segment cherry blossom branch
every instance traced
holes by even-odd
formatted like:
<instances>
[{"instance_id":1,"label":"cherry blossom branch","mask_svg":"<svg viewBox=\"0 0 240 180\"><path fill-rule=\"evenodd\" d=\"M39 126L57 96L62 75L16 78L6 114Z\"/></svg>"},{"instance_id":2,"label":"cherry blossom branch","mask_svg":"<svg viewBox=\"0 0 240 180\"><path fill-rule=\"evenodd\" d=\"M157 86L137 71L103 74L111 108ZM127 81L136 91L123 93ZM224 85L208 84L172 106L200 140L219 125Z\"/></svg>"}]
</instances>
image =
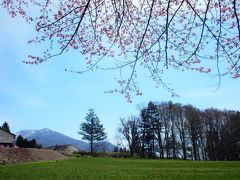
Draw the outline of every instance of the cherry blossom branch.
<instances>
[{"instance_id":1,"label":"cherry blossom branch","mask_svg":"<svg viewBox=\"0 0 240 180\"><path fill-rule=\"evenodd\" d=\"M165 26L166 32L165 47L165 57L166 69L168 69L168 41L169 37L168 36L169 24L168 20L169 22L169 12L170 4L171 0L169 0L167 6L167 11L166 9L167 13L166 22L166 28Z\"/></svg>"},{"instance_id":2,"label":"cherry blossom branch","mask_svg":"<svg viewBox=\"0 0 240 180\"><path fill-rule=\"evenodd\" d=\"M131 82L134 74L135 72L135 70L138 60L139 53L143 43L144 39L146 35L146 33L148 29L150 21L152 16L152 12L155 0L152 0L151 9L150 7L150 12L147 23L146 27L141 39L137 52L135 61L132 68L130 78L129 77L128 82L125 89L126 90L128 89Z\"/></svg>"},{"instance_id":3,"label":"cherry blossom branch","mask_svg":"<svg viewBox=\"0 0 240 180\"><path fill-rule=\"evenodd\" d=\"M236 5L236 0L233 0L233 4L234 14L237 22L238 34L239 42L240 40L240 22L238 16Z\"/></svg>"}]
</instances>

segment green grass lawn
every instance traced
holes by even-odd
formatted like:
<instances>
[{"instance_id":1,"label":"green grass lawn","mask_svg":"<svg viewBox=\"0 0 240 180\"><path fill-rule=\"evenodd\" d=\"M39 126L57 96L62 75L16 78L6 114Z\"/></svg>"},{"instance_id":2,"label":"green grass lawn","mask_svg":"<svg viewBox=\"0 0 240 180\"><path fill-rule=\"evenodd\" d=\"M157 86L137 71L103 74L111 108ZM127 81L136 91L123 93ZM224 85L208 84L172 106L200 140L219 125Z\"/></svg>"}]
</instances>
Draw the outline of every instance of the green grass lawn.
<instances>
[{"instance_id":1,"label":"green grass lawn","mask_svg":"<svg viewBox=\"0 0 240 180\"><path fill-rule=\"evenodd\" d=\"M19 180L21 179L25 180L48 179L97 179L129 179L133 180L138 179L188 179L217 179L215 180L224 179L233 179L240 180L240 162L232 161L227 162L217 161L193 161L171 160L152 160L130 159L97 158L72 158L72 159L60 161L42 162L29 163L12 165L0 165L0 179L15 179Z\"/></svg>"}]
</instances>

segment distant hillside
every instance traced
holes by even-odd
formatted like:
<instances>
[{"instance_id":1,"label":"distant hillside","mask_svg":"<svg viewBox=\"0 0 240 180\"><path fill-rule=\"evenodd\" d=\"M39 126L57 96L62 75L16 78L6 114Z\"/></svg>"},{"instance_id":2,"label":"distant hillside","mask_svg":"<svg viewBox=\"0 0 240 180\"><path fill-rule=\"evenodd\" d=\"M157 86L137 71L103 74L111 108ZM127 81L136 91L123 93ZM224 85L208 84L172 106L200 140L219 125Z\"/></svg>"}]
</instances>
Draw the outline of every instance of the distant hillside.
<instances>
[{"instance_id":1,"label":"distant hillside","mask_svg":"<svg viewBox=\"0 0 240 180\"><path fill-rule=\"evenodd\" d=\"M81 150L89 150L89 146L86 142L69 137L65 135L51 130L46 128L39 130L23 130L17 133L16 136L20 135L29 140L35 138L38 144L40 144L44 147L54 146L55 145L72 144L77 147ZM113 150L115 146L112 144L108 142L104 142L98 145L98 147L99 150L111 151Z\"/></svg>"}]
</instances>

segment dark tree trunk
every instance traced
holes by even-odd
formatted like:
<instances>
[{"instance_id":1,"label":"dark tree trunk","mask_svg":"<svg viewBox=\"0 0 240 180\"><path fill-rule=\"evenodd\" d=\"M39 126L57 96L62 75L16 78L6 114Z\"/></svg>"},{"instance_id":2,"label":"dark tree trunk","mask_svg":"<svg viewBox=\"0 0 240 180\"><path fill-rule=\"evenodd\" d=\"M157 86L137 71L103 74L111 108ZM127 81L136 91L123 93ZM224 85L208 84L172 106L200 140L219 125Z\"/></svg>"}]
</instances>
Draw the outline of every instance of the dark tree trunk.
<instances>
[{"instance_id":1,"label":"dark tree trunk","mask_svg":"<svg viewBox=\"0 0 240 180\"><path fill-rule=\"evenodd\" d=\"M91 151L91 154L93 154L93 140L91 138L90 144L91 148L90 146L91 150L90 148Z\"/></svg>"}]
</instances>

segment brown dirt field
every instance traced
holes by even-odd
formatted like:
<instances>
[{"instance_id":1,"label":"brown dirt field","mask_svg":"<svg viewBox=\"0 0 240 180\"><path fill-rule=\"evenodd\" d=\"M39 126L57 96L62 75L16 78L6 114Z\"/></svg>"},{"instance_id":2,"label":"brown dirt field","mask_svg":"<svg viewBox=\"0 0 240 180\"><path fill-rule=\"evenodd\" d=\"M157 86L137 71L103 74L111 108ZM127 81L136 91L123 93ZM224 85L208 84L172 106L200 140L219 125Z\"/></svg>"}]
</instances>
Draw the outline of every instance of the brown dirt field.
<instances>
[{"instance_id":1,"label":"brown dirt field","mask_svg":"<svg viewBox=\"0 0 240 180\"><path fill-rule=\"evenodd\" d=\"M44 149L23 148L16 148L4 147L0 147L0 164L5 164L20 163L38 161L59 160L67 159L66 158L66 157L58 152L52 150Z\"/></svg>"}]
</instances>

